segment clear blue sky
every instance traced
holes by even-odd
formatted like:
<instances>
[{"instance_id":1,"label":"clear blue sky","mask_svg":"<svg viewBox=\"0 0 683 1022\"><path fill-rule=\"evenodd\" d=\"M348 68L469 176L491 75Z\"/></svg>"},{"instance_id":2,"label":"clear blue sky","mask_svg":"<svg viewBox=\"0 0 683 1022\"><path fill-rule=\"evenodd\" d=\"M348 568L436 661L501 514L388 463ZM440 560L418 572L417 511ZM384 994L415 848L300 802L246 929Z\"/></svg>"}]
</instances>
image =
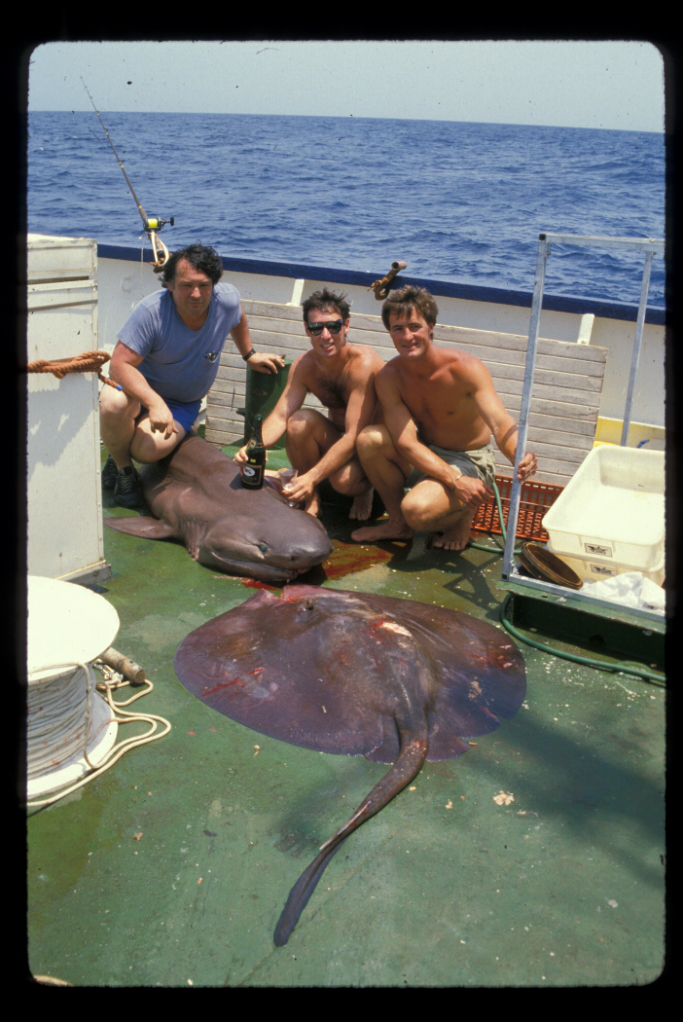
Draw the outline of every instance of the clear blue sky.
<instances>
[{"instance_id":1,"label":"clear blue sky","mask_svg":"<svg viewBox=\"0 0 683 1022\"><path fill-rule=\"evenodd\" d=\"M29 74L29 110L92 110L81 80L85 81L100 111L208 112L399 118L548 125L647 131L664 131L664 59L649 42L501 41L450 42L278 41L257 42L60 42L41 45L33 52Z\"/></svg>"}]
</instances>

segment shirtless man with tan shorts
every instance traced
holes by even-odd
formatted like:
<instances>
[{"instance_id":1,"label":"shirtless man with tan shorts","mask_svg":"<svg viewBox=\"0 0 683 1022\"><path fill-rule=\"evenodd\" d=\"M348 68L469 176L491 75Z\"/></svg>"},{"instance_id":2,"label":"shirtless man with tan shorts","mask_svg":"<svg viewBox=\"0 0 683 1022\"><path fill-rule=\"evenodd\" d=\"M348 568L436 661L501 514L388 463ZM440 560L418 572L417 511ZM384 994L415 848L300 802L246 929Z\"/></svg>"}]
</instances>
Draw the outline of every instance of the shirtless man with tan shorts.
<instances>
[{"instance_id":1,"label":"shirtless man with tan shorts","mask_svg":"<svg viewBox=\"0 0 683 1022\"><path fill-rule=\"evenodd\" d=\"M350 309L345 297L325 289L313 294L302 303L304 327L312 347L292 363L285 389L273 410L263 423L262 436L266 448L273 446L287 432L286 449L289 461L299 474L285 493L292 503L302 503L306 511L315 516L320 514L319 484L327 478L336 491L354 498L349 515L351 519L366 520L371 514L372 488L356 456L356 440L362 429L374 421L377 405L374 383L375 376L384 365L382 357L368 346L352 344L348 340ZM302 407L308 393L315 395L328 410L327 416L315 409ZM233 458L241 468L248 458L246 445Z\"/></svg>"},{"instance_id":2,"label":"shirtless man with tan shorts","mask_svg":"<svg viewBox=\"0 0 683 1022\"><path fill-rule=\"evenodd\" d=\"M496 392L489 371L477 357L433 345L433 332L439 308L426 290L409 286L393 293L383 304L381 315L398 353L377 375L375 383L385 422L368 426L358 438L357 449L365 473L384 501L389 520L351 533L356 542L410 538L416 530L434 533L433 546L455 551L464 550L478 506L493 496L494 463L491 434L501 452L514 466L518 435L517 425L505 409ZM517 475L522 481L535 473L538 459L528 451L520 461Z\"/></svg>"}]
</instances>

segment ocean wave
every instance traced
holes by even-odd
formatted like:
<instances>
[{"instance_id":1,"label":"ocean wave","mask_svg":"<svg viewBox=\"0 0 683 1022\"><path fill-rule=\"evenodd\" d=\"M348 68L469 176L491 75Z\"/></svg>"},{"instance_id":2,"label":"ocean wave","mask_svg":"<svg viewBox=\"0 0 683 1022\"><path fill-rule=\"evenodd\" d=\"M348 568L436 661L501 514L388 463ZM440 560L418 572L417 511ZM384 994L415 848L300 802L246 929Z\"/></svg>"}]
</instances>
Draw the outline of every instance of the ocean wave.
<instances>
[{"instance_id":1,"label":"ocean wave","mask_svg":"<svg viewBox=\"0 0 683 1022\"><path fill-rule=\"evenodd\" d=\"M110 114L104 120L141 201L151 215L175 216L177 226L164 235L168 245L181 245L200 236L222 252L265 259L317 261L342 267L383 269L387 258L408 258L410 273L531 290L540 231L616 236L664 236L664 139L656 134L502 125L341 118L163 114ZM135 245L141 222L128 188L94 113L62 113L29 116L28 203L29 230L71 236L86 229L102 240ZM597 296L637 302L643 261L594 255L580 263L555 247L548 265L552 286L581 296L589 286ZM663 297L664 265L654 260L651 290L653 303Z\"/></svg>"}]
</instances>

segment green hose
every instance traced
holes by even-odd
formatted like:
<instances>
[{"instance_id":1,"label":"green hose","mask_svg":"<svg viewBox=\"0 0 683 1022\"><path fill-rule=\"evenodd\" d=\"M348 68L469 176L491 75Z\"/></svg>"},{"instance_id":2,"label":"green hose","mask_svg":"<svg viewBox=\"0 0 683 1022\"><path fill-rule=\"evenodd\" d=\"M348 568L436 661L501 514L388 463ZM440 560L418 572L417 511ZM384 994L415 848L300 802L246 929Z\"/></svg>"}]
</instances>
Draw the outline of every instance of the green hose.
<instances>
[{"instance_id":1,"label":"green hose","mask_svg":"<svg viewBox=\"0 0 683 1022\"><path fill-rule=\"evenodd\" d=\"M527 644L545 653L591 667L609 671L615 673L625 673L637 676L659 684L664 687L666 683L665 675L650 670L642 666L636 665L614 665L595 659L565 652L561 652L548 645L526 637L513 626L505 614L513 594L508 592L501 607L500 616L502 625L514 638ZM494 481L494 489L504 545L507 540L506 530L504 522L501 502L497 486ZM479 543L473 542L469 544L474 548L503 554L504 550L499 546L492 547ZM519 554L521 549L515 549L514 554Z\"/></svg>"},{"instance_id":2,"label":"green hose","mask_svg":"<svg viewBox=\"0 0 683 1022\"><path fill-rule=\"evenodd\" d=\"M615 673L625 673L635 675L658 683L665 687L666 679L665 675L650 670L639 665L610 664L600 660L559 651L545 644L525 636L514 627L506 616L506 613L512 594L508 592L502 605L500 615L503 626L513 637L543 652L584 665L609 671Z\"/></svg>"},{"instance_id":3,"label":"green hose","mask_svg":"<svg viewBox=\"0 0 683 1022\"><path fill-rule=\"evenodd\" d=\"M497 544L493 547L477 542L471 541L469 545L474 548L490 552L498 553L502 555L504 552L504 547L507 541L507 534L503 516L502 505L497 485L494 480L493 484L503 541L503 547ZM514 554L519 554L521 547L514 550Z\"/></svg>"}]
</instances>

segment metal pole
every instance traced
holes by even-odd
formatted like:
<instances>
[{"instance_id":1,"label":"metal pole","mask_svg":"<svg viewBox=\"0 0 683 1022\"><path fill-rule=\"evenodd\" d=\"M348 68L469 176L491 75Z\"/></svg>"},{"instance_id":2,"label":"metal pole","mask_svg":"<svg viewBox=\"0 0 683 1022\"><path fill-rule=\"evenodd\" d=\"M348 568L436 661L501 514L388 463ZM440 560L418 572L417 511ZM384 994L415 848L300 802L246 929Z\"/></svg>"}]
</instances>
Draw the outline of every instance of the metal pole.
<instances>
[{"instance_id":1,"label":"metal pole","mask_svg":"<svg viewBox=\"0 0 683 1022\"><path fill-rule=\"evenodd\" d=\"M656 254L664 254L664 240L655 238L635 238L592 236L553 233L545 232L545 236L550 243L559 244L566 244L581 247L594 247L605 249L631 250L638 251L651 251Z\"/></svg>"},{"instance_id":2,"label":"metal pole","mask_svg":"<svg viewBox=\"0 0 683 1022\"><path fill-rule=\"evenodd\" d=\"M654 251L646 251L640 298L629 379L620 445L624 448L627 444L631 421L632 407L636 378L642 343L642 339L650 280L652 262Z\"/></svg>"},{"instance_id":3,"label":"metal pole","mask_svg":"<svg viewBox=\"0 0 683 1022\"><path fill-rule=\"evenodd\" d=\"M527 352L518 430L518 438L511 492L506 541L502 571L502 579L507 579L512 569L521 491L521 483L516 475L519 462L525 453L534 376L538 336L539 332L546 263L551 248L545 234L539 234L536 272L532 304Z\"/></svg>"},{"instance_id":4,"label":"metal pole","mask_svg":"<svg viewBox=\"0 0 683 1022\"><path fill-rule=\"evenodd\" d=\"M517 479L518 464L526 448L528 421L533 383L544 283L545 267L551 244L564 244L611 249L627 249L646 252L646 261L638 313L635 346L640 347L644 323L652 257L656 254L664 254L664 239L644 238L640 239L599 237L545 233L539 235L539 244L534 292L532 306L522 402L520 413L518 442L515 461L515 470L512 483L507 533L502 572L502 577L505 581L512 575L514 579L535 589L553 592L557 587L550 583L524 578L514 572L513 560L522 484ZM624 421L626 436L630 420L630 407L627 407ZM634 381L637 358L634 350L634 364L631 372ZM633 395L629 387L629 397Z\"/></svg>"}]
</instances>

